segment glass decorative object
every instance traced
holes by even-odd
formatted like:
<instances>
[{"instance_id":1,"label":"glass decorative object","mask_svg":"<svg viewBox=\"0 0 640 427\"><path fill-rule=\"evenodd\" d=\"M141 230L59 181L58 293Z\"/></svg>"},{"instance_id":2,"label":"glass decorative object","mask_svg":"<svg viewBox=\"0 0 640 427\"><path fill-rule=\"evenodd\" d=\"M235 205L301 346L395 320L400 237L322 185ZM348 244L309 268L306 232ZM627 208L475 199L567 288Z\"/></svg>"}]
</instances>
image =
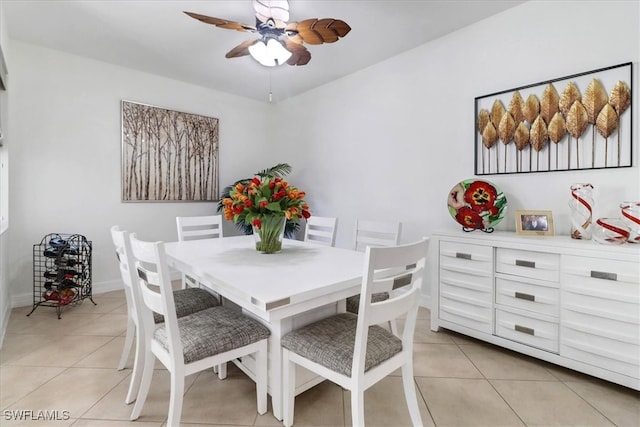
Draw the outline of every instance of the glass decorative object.
<instances>
[{"instance_id":1,"label":"glass decorative object","mask_svg":"<svg viewBox=\"0 0 640 427\"><path fill-rule=\"evenodd\" d=\"M621 218L623 222L630 230L630 234L627 242L634 243L640 243L640 202L624 202L620 204L621 214Z\"/></svg>"},{"instance_id":2,"label":"glass decorative object","mask_svg":"<svg viewBox=\"0 0 640 427\"><path fill-rule=\"evenodd\" d=\"M268 215L263 217L258 225L253 224L253 233L256 245L256 250L263 253L268 254L276 253L281 251L286 220L285 216Z\"/></svg>"},{"instance_id":3,"label":"glass decorative object","mask_svg":"<svg viewBox=\"0 0 640 427\"><path fill-rule=\"evenodd\" d=\"M630 234L630 231L621 218L598 218L593 228L593 240L599 243L606 244L622 244L627 242Z\"/></svg>"},{"instance_id":4,"label":"glass decorative object","mask_svg":"<svg viewBox=\"0 0 640 427\"><path fill-rule=\"evenodd\" d=\"M487 181L475 179L471 179L462 181L454 186L450 191L448 197L448 210L453 219L463 226L463 231L467 231L481 230L485 232L493 232L495 227L504 217L507 205L507 200L502 191L495 185Z\"/></svg>"},{"instance_id":5,"label":"glass decorative object","mask_svg":"<svg viewBox=\"0 0 640 427\"><path fill-rule=\"evenodd\" d=\"M593 195L593 186L587 183L585 184L573 184L571 187L571 199L569 203L571 210L571 238L578 239L591 239L592 235L592 218L594 202Z\"/></svg>"}]
</instances>

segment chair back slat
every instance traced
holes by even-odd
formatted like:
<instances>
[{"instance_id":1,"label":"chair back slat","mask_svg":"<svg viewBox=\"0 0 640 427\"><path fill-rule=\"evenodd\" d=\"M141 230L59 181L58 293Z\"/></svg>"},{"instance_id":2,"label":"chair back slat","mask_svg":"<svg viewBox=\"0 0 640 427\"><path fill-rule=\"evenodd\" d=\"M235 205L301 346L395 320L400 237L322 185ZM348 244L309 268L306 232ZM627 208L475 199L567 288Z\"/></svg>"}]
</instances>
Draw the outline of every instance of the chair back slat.
<instances>
[{"instance_id":1,"label":"chair back slat","mask_svg":"<svg viewBox=\"0 0 640 427\"><path fill-rule=\"evenodd\" d=\"M401 222L391 222L364 220L357 220L356 224L355 243L354 247L356 250L363 251L369 246L375 247L394 246L399 244L401 231Z\"/></svg>"},{"instance_id":2,"label":"chair back slat","mask_svg":"<svg viewBox=\"0 0 640 427\"><path fill-rule=\"evenodd\" d=\"M210 215L206 216L176 217L178 237L178 241L223 237L222 216L220 215Z\"/></svg>"},{"instance_id":3,"label":"chair back slat","mask_svg":"<svg viewBox=\"0 0 640 427\"><path fill-rule=\"evenodd\" d=\"M311 216L307 221L305 231L304 241L331 246L335 245L337 218L329 217L323 217Z\"/></svg>"}]
</instances>

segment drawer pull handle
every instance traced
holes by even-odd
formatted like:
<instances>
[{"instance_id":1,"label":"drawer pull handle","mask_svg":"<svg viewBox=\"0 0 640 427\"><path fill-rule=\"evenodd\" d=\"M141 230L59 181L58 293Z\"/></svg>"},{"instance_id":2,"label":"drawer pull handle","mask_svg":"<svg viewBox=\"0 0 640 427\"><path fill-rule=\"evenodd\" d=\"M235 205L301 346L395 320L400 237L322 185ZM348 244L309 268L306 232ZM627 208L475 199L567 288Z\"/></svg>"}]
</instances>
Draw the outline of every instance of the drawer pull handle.
<instances>
[{"instance_id":1,"label":"drawer pull handle","mask_svg":"<svg viewBox=\"0 0 640 427\"><path fill-rule=\"evenodd\" d=\"M590 275L593 278L603 279L608 280L617 281L617 275L616 273L612 273L597 271L591 270Z\"/></svg>"},{"instance_id":2,"label":"drawer pull handle","mask_svg":"<svg viewBox=\"0 0 640 427\"><path fill-rule=\"evenodd\" d=\"M464 259L469 260L473 259L471 254L456 252L456 258Z\"/></svg>"},{"instance_id":3,"label":"drawer pull handle","mask_svg":"<svg viewBox=\"0 0 640 427\"><path fill-rule=\"evenodd\" d=\"M526 293L515 292L515 298L534 302L535 300L535 295L526 294Z\"/></svg>"},{"instance_id":4,"label":"drawer pull handle","mask_svg":"<svg viewBox=\"0 0 640 427\"><path fill-rule=\"evenodd\" d=\"M518 266L531 268L535 268L535 262L531 261L522 260L516 259L515 261L515 265Z\"/></svg>"},{"instance_id":5,"label":"drawer pull handle","mask_svg":"<svg viewBox=\"0 0 640 427\"><path fill-rule=\"evenodd\" d=\"M535 335L535 331L533 328L529 328L524 326L518 325L516 324L514 327L515 331L516 331L531 335Z\"/></svg>"}]
</instances>

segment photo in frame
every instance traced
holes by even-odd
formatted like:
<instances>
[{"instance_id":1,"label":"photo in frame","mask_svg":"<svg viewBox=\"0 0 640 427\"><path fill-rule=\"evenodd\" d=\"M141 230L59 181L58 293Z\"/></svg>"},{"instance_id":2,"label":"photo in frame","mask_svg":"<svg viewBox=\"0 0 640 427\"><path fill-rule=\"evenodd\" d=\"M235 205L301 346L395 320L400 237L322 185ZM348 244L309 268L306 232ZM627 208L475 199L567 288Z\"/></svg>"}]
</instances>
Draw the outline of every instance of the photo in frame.
<instances>
[{"instance_id":1,"label":"photo in frame","mask_svg":"<svg viewBox=\"0 0 640 427\"><path fill-rule=\"evenodd\" d=\"M552 211L544 210L517 210L515 213L515 218L516 232L518 235L541 236L554 236L554 227Z\"/></svg>"},{"instance_id":2,"label":"photo in frame","mask_svg":"<svg viewBox=\"0 0 640 427\"><path fill-rule=\"evenodd\" d=\"M219 119L181 112L123 100L121 104L122 114L122 172L122 202L158 202L215 201L219 199Z\"/></svg>"},{"instance_id":3,"label":"photo in frame","mask_svg":"<svg viewBox=\"0 0 640 427\"><path fill-rule=\"evenodd\" d=\"M475 148L475 175L484 175L558 171L627 167L632 166L632 62L622 64L524 86L475 98Z\"/></svg>"}]
</instances>

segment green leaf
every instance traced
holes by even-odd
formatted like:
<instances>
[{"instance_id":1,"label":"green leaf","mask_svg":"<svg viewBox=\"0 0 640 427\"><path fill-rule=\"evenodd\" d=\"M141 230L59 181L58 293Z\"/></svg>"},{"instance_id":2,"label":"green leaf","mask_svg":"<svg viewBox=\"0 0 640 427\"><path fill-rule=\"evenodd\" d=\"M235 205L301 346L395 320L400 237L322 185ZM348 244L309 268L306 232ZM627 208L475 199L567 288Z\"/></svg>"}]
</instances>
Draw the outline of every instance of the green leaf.
<instances>
[{"instance_id":1,"label":"green leaf","mask_svg":"<svg viewBox=\"0 0 640 427\"><path fill-rule=\"evenodd\" d=\"M281 212L281 207L279 202L270 202L266 207L267 210L274 212Z\"/></svg>"},{"instance_id":2,"label":"green leaf","mask_svg":"<svg viewBox=\"0 0 640 427\"><path fill-rule=\"evenodd\" d=\"M280 163L272 167L261 171L255 174L263 178L266 177L278 177L282 178L282 177L291 173L292 168L289 164L285 163Z\"/></svg>"}]
</instances>

